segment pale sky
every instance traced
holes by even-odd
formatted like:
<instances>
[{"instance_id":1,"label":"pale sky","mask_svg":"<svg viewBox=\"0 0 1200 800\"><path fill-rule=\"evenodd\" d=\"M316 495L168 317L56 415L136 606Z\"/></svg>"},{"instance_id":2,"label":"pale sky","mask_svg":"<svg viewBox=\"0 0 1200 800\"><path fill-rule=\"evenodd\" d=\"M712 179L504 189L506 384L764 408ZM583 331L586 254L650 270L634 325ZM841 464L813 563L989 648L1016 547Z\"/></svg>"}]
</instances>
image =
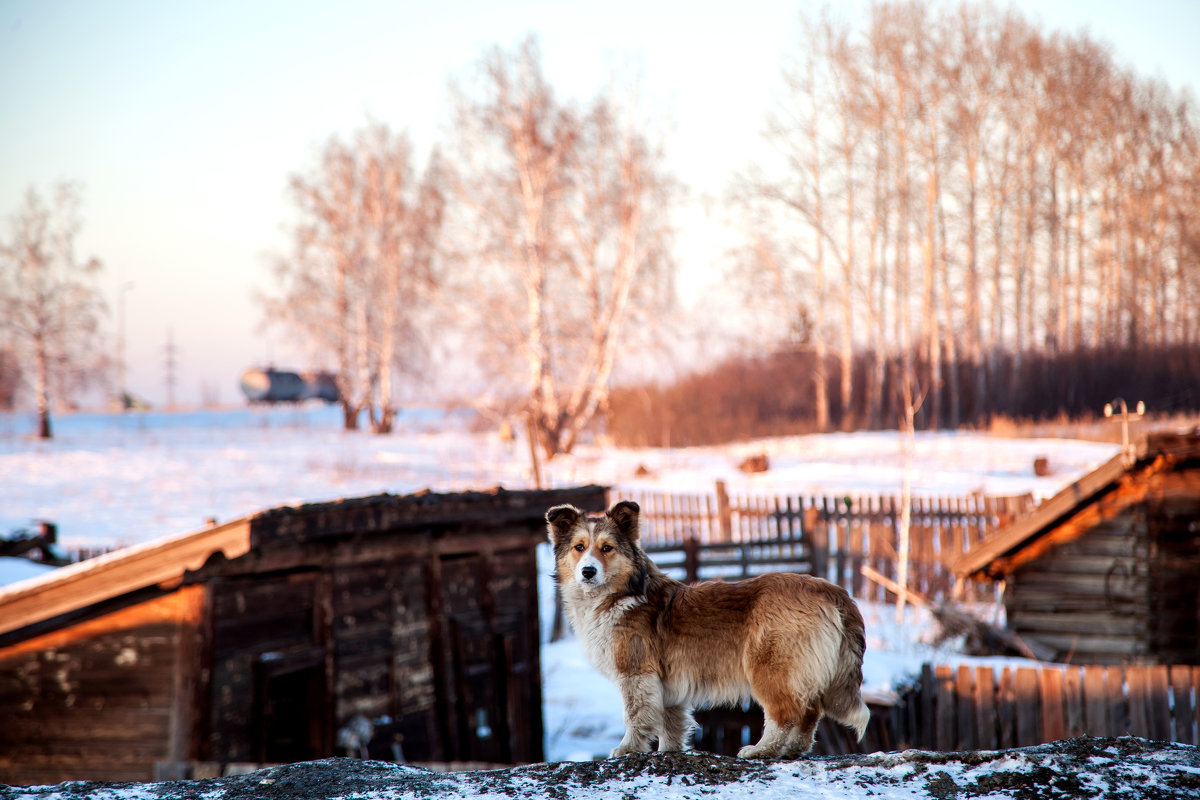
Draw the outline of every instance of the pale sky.
<instances>
[{"instance_id":1,"label":"pale sky","mask_svg":"<svg viewBox=\"0 0 1200 800\"><path fill-rule=\"evenodd\" d=\"M512 48L530 32L541 42L544 73L562 98L585 100L604 87L615 70L641 75L644 111L665 129L670 168L697 196L691 220L720 217L703 197L719 197L735 171L747 165L778 84L784 56L799 49L796 15L827 5L808 0L541 2L450 0L382 2L87 0L0 0L0 231L32 185L47 199L55 182L71 179L84 187L78 254L97 257L106 265L100 285L111 311L106 328L114 333L120 286L133 284L125 293L128 388L155 403L165 402L165 349L169 329L178 349L177 400L189 404L214 393L221 402L241 402L236 383L243 369L275 360L282 367L305 368L281 333L261 334L253 291L269 286L269 255L287 250L288 176L309 169L319 148L332 134L347 136L371 118L408 132L422 150L448 137L448 81L467 78L486 47ZM1083 31L1114 46L1118 62L1179 87L1200 88L1200 0L1092 0L1086 3L1025 0L1016 4L1047 30ZM720 253L701 223L681 243L681 284L703 285ZM852 14L859 2L834 4Z\"/></svg>"}]
</instances>

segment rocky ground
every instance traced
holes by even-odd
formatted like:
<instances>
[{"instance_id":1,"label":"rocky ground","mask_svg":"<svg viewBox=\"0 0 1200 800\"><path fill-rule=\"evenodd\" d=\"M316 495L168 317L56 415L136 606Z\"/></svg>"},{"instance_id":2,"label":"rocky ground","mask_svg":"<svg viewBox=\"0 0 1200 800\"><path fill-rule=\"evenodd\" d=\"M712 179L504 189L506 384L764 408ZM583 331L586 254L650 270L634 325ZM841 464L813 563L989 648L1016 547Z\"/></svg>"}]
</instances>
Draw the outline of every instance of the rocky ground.
<instances>
[{"instance_id":1,"label":"rocky ground","mask_svg":"<svg viewBox=\"0 0 1200 800\"><path fill-rule=\"evenodd\" d=\"M938 800L976 798L1123 800L1128 797L1167 800L1200 797L1200 748L1128 738L1079 738L1036 747L1005 751L942 753L915 751L848 757L824 757L772 763L739 760L700 753L646 754L594 762L563 762L484 771L445 773L381 762L335 759L272 767L244 775L203 780L134 784L74 782L38 787L0 787L1 800L186 800L239 800L243 798L330 800L337 798L591 798L634 800L641 798L786 798L934 798Z\"/></svg>"}]
</instances>

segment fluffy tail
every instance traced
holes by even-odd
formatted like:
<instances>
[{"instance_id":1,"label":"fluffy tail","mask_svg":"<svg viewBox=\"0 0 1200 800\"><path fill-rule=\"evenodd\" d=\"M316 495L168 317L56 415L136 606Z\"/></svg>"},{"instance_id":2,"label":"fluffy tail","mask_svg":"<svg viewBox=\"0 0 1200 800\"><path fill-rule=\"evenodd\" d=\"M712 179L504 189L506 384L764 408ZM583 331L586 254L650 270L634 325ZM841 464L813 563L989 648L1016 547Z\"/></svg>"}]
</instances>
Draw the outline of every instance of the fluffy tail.
<instances>
[{"instance_id":1,"label":"fluffy tail","mask_svg":"<svg viewBox=\"0 0 1200 800\"><path fill-rule=\"evenodd\" d=\"M855 730L859 742L863 738L870 719L870 712L861 695L863 654L865 650L865 625L857 606L848 594L842 593L839 597L839 609L842 620L842 637L839 652L836 676L823 697L825 714Z\"/></svg>"}]
</instances>

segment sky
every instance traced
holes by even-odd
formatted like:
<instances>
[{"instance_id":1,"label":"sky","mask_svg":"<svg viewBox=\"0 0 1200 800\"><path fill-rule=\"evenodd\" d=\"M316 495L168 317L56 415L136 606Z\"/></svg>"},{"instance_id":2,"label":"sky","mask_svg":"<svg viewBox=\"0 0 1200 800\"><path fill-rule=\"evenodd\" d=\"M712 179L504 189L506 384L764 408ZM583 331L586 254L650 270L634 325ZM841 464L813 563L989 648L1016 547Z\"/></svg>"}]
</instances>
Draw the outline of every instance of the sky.
<instances>
[{"instance_id":1,"label":"sky","mask_svg":"<svg viewBox=\"0 0 1200 800\"><path fill-rule=\"evenodd\" d=\"M69 180L82 186L82 227L76 252L105 264L98 284L110 310L104 326L112 356L123 319L128 389L156 404L166 402L167 339L175 346L177 401L240 403L237 380L245 368L271 363L303 370L299 347L280 329L264 330L256 293L271 291L271 259L287 252L288 179L312 166L319 148L333 135L346 137L372 119L409 134L421 153L449 137L449 81L466 81L485 50L496 44L510 51L529 33L540 39L543 71L562 98L584 100L603 90L615 72L641 76L643 113L665 134L668 166L692 191L678 247L685 298L709 293L725 239L719 198L735 172L748 166L779 83L782 61L799 48L797 14L816 14L825 4L807 0L747 0L740 2L616 0L601 4L464 0L330 3L268 0L165 3L143 0L0 0L0 238L31 186L47 199L56 183ZM1193 0L1097 0L1088 3L1024 0L1017 5L1047 30L1086 31L1113 46L1118 61L1176 87L1200 88L1200 57L1193 42L1200 25L1200 3ZM834 6L850 16L861 11L862 0Z\"/></svg>"}]
</instances>

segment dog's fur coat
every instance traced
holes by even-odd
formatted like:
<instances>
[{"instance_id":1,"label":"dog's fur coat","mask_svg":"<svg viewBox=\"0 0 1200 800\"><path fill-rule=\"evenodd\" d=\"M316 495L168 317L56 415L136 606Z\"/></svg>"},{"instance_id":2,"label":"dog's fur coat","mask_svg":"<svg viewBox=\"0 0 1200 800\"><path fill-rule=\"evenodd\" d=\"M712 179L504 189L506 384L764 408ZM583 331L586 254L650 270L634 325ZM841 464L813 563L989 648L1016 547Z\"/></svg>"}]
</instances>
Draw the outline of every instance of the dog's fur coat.
<instances>
[{"instance_id":1,"label":"dog's fur coat","mask_svg":"<svg viewBox=\"0 0 1200 800\"><path fill-rule=\"evenodd\" d=\"M693 726L691 711L698 706L732 704L751 696L764 707L765 722L762 740L739 751L743 758L793 758L811 750L815 728L823 714L852 728L861 740L870 716L861 695L864 622L848 592L823 579L792 573L771 573L735 583L709 582L689 587L663 574L639 545L639 506L622 500L602 516L589 516L570 505L552 507L545 516L556 559L556 575L567 615L591 663L618 685L623 699L626 734L612 756L648 750L654 738L660 751L682 750Z\"/></svg>"}]
</instances>

